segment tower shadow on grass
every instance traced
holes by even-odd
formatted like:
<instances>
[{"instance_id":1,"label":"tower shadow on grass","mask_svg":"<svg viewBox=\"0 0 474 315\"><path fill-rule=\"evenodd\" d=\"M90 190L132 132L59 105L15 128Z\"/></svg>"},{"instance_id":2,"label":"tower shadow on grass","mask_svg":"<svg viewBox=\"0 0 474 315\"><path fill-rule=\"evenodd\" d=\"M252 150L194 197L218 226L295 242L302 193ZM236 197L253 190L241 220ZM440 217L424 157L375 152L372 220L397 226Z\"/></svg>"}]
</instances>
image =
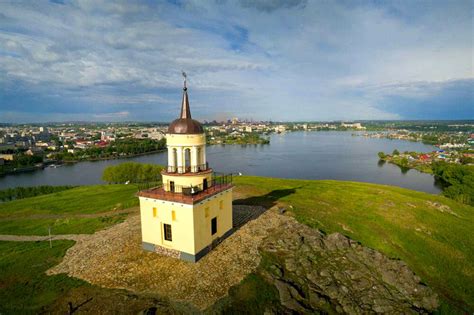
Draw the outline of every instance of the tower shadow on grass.
<instances>
[{"instance_id":1,"label":"tower shadow on grass","mask_svg":"<svg viewBox=\"0 0 474 315\"><path fill-rule=\"evenodd\" d=\"M276 205L279 199L283 198L296 192L295 188L289 189L274 190L266 194L261 196L257 196L241 199L234 200L233 205L233 226L234 230L242 226L248 222L256 219L268 209Z\"/></svg>"},{"instance_id":2,"label":"tower shadow on grass","mask_svg":"<svg viewBox=\"0 0 474 315\"><path fill-rule=\"evenodd\" d=\"M276 205L277 205L278 200L285 197L295 193L297 189L302 187L297 187L295 188L274 190L264 195L260 196L254 196L247 198L234 200L233 203L235 205L243 205L262 206L268 209Z\"/></svg>"}]
</instances>

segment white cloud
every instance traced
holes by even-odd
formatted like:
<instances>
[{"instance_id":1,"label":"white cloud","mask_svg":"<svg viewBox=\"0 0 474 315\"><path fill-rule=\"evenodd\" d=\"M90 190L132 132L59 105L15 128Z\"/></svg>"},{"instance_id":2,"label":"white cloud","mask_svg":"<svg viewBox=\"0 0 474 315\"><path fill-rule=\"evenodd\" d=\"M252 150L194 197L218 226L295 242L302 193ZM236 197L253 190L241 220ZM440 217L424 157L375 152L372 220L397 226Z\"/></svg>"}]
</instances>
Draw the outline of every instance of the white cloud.
<instances>
[{"instance_id":1,"label":"white cloud","mask_svg":"<svg viewBox=\"0 0 474 315\"><path fill-rule=\"evenodd\" d=\"M64 103L73 100L94 104L94 111L111 112L109 104L120 106L142 104L165 104L179 103L180 69L188 71L193 106L203 118L215 116L214 112L250 113L257 119L326 119L345 116L380 118L398 116L377 106L385 98L393 96L428 97L437 93L444 83L474 78L471 22L469 2L443 3L428 3L420 8L414 5L394 3L381 6L310 1L280 2L191 1L182 6L163 3L156 4L79 0L63 5L48 3L0 3L0 81L7 89L17 81L24 83L24 88L44 96L56 94L64 98ZM157 113L170 107L156 106ZM286 110L292 106L300 107L297 111Z\"/></svg>"}]
</instances>

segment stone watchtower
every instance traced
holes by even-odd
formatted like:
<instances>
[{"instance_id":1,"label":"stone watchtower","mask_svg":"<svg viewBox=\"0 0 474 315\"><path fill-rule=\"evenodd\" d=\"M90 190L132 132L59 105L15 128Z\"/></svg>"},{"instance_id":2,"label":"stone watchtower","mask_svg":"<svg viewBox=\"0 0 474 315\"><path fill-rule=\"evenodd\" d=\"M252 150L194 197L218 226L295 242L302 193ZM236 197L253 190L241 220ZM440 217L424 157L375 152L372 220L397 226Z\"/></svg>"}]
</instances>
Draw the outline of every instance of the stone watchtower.
<instances>
[{"instance_id":1,"label":"stone watchtower","mask_svg":"<svg viewBox=\"0 0 474 315\"><path fill-rule=\"evenodd\" d=\"M202 125L191 117L185 77L180 117L170 124L167 135L168 165L166 169L162 171L162 186L139 192L143 249L160 252L188 261L195 262L205 255L219 239L226 237L232 230L232 175L216 176L206 161L206 138Z\"/></svg>"}]
</instances>

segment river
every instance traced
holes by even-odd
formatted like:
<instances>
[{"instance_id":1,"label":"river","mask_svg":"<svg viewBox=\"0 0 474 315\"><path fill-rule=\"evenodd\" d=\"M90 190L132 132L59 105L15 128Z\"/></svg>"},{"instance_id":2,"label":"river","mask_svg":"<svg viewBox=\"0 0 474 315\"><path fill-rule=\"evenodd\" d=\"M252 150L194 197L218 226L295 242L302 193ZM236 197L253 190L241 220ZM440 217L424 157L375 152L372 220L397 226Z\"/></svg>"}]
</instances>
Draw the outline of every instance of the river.
<instances>
[{"instance_id":1,"label":"river","mask_svg":"<svg viewBox=\"0 0 474 315\"><path fill-rule=\"evenodd\" d=\"M210 165L215 171L229 173L241 173L245 175L252 175L287 178L310 179L328 179L358 181L392 185L430 193L440 193L440 188L435 185L433 176L413 170L403 173L399 167L388 163L383 164L379 163L377 154L380 150L389 153L398 148L399 152L408 151L430 152L437 148L417 142L411 142L400 140L381 139L352 136L353 132L294 132L282 134L272 134L270 145L215 145L207 147L207 158ZM105 167L128 161L151 163L166 164L167 152L153 154L124 159L76 163L55 168L49 168L33 172L10 175L0 178L0 189L19 186L54 185L86 185L103 183L101 179L102 172Z\"/></svg>"}]
</instances>

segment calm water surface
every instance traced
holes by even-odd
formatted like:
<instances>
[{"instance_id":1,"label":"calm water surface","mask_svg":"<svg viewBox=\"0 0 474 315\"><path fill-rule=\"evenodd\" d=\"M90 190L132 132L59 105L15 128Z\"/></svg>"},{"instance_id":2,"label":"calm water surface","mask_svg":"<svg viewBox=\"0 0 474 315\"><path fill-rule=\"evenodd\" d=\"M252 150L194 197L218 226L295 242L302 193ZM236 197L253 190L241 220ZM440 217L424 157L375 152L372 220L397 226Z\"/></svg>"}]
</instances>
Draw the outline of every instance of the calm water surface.
<instances>
[{"instance_id":1,"label":"calm water surface","mask_svg":"<svg viewBox=\"0 0 474 315\"><path fill-rule=\"evenodd\" d=\"M352 136L352 132L295 132L279 135L271 135L271 145L251 145L241 146L225 145L208 146L207 151L207 159L215 171L274 177L308 179L328 179L358 181L393 185L431 193L439 193L440 189L434 184L433 176L413 170L404 173L395 165L378 163L378 151L391 152L395 149L401 151L412 151L429 152L437 149L433 146L425 145L421 143L398 140L376 139ZM151 163L166 164L167 158L167 152L125 159L91 162L85 162L54 168L47 168L42 171L12 175L0 178L0 189L19 186L52 185L85 185L102 183L101 176L103 169L108 166L128 161Z\"/></svg>"}]
</instances>

